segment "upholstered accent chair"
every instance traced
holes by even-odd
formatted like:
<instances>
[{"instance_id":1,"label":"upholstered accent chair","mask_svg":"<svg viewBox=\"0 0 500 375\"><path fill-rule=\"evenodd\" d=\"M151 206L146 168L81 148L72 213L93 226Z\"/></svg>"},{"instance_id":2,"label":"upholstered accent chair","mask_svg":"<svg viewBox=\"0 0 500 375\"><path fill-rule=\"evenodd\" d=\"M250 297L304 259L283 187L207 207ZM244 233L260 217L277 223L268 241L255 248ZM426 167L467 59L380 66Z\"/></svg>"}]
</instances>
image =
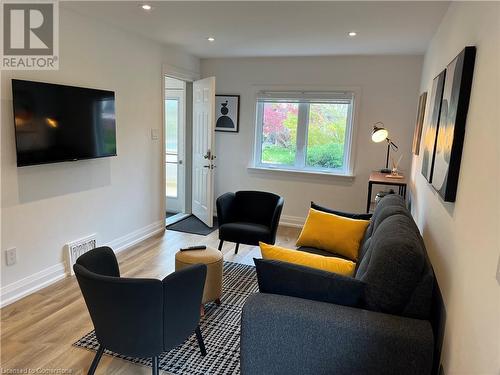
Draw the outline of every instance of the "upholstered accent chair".
<instances>
[{"instance_id":1,"label":"upholstered accent chair","mask_svg":"<svg viewBox=\"0 0 500 375\"><path fill-rule=\"evenodd\" d=\"M94 326L99 348L87 374L94 373L105 349L124 355L134 357L152 357L152 375L159 375L159 363L158 356L162 353L170 350L183 343L195 331L202 356L207 355L199 326L200 308L206 274L206 266L199 264L188 267L167 276L162 280L142 278L121 278L118 263L114 253L109 247L99 247L88 252L78 258L74 266L74 270Z\"/></svg>"},{"instance_id":2,"label":"upholstered accent chair","mask_svg":"<svg viewBox=\"0 0 500 375\"><path fill-rule=\"evenodd\" d=\"M238 253L239 244L258 245L259 241L271 244L275 244L276 234L284 202L283 198L273 193L257 191L239 191L235 193L229 192L219 197L216 202L219 227L219 250L221 250L224 241L236 242L235 254Z\"/></svg>"}]
</instances>

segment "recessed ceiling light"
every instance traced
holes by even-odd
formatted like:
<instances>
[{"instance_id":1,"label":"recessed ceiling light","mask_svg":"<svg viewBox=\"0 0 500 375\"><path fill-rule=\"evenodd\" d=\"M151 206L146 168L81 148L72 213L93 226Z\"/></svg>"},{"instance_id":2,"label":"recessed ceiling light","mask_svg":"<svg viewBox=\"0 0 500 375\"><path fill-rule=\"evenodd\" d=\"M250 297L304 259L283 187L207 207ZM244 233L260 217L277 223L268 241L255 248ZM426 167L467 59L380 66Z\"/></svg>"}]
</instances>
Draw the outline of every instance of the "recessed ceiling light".
<instances>
[{"instance_id":1,"label":"recessed ceiling light","mask_svg":"<svg viewBox=\"0 0 500 375\"><path fill-rule=\"evenodd\" d=\"M148 11L152 9L152 6L148 4L143 4L141 7L142 9Z\"/></svg>"},{"instance_id":2,"label":"recessed ceiling light","mask_svg":"<svg viewBox=\"0 0 500 375\"><path fill-rule=\"evenodd\" d=\"M357 36L357 32L353 31L352 31L347 34L351 37Z\"/></svg>"},{"instance_id":3,"label":"recessed ceiling light","mask_svg":"<svg viewBox=\"0 0 500 375\"><path fill-rule=\"evenodd\" d=\"M215 40L215 38L213 37L209 37L206 39L210 42L214 42Z\"/></svg>"}]
</instances>

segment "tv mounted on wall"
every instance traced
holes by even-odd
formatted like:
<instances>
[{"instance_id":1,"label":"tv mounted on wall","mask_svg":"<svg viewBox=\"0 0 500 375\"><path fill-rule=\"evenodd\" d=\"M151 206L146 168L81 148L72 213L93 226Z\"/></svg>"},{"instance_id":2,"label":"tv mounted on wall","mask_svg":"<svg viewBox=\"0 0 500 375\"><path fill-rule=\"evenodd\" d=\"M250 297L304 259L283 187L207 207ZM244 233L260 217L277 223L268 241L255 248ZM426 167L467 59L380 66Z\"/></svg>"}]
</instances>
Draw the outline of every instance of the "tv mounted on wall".
<instances>
[{"instance_id":1,"label":"tv mounted on wall","mask_svg":"<svg viewBox=\"0 0 500 375\"><path fill-rule=\"evenodd\" d=\"M17 160L17 167L41 164L116 156L115 94L111 91L100 90L46 83L13 79L12 84Z\"/></svg>"}]
</instances>

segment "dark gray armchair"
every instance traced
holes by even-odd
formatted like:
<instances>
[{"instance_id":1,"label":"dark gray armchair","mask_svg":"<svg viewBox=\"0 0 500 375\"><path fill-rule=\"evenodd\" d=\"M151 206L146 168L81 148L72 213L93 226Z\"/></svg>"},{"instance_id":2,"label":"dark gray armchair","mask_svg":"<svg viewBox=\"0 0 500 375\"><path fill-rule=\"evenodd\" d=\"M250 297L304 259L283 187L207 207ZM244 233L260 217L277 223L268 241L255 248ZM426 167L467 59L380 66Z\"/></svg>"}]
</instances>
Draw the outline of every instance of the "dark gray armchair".
<instances>
[{"instance_id":1,"label":"dark gray armchair","mask_svg":"<svg viewBox=\"0 0 500 375\"><path fill-rule=\"evenodd\" d=\"M271 244L275 243L276 235L281 214L284 202L283 198L273 193L257 191L239 191L235 193L226 193L219 197L216 202L219 227L219 250L221 250L224 241L236 242L235 254L237 254L240 243L251 245L258 245L259 241Z\"/></svg>"},{"instance_id":2,"label":"dark gray armchair","mask_svg":"<svg viewBox=\"0 0 500 375\"><path fill-rule=\"evenodd\" d=\"M207 355L199 326L200 308L206 274L206 265L195 265L170 274L162 280L139 278L121 278L117 261L113 251L108 247L101 247L92 250L78 258L74 267L75 273L95 328L95 333L100 346L87 374L94 373L105 349L121 354L133 357L152 357L152 375L159 375L159 365L158 356L162 353L170 350L181 344L195 331L202 355Z\"/></svg>"}]
</instances>

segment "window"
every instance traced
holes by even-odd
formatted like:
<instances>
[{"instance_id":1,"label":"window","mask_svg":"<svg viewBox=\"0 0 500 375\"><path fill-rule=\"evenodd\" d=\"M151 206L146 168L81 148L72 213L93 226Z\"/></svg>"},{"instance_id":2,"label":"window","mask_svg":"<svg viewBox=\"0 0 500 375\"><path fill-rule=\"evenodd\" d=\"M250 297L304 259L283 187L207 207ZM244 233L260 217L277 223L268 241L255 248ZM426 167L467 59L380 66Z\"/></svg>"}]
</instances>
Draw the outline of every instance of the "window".
<instances>
[{"instance_id":1,"label":"window","mask_svg":"<svg viewBox=\"0 0 500 375\"><path fill-rule=\"evenodd\" d=\"M351 173L350 158L354 96L351 92L312 93L302 92L289 92L285 93L271 92L260 92L257 99L257 127L255 158L255 166L259 168L276 169L339 174L347 175Z\"/></svg>"},{"instance_id":2,"label":"window","mask_svg":"<svg viewBox=\"0 0 500 375\"><path fill-rule=\"evenodd\" d=\"M179 98L167 98L165 101L166 129L166 135L165 139L166 143L166 196L170 198L177 198L178 194L178 137L179 115Z\"/></svg>"}]
</instances>

